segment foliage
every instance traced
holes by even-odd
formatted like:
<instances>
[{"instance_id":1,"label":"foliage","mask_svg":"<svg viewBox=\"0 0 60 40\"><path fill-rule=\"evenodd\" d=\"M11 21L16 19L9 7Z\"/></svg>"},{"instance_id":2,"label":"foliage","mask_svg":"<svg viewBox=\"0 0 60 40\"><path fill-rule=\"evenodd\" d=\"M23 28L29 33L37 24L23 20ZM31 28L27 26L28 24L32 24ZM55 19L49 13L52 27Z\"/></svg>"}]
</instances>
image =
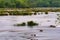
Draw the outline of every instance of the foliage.
<instances>
[{"instance_id":1,"label":"foliage","mask_svg":"<svg viewBox=\"0 0 60 40\"><path fill-rule=\"evenodd\" d=\"M26 8L24 7L28 8L33 7L31 8L36 7L60 7L60 0L6 0L8 1L4 0L0 0L0 8Z\"/></svg>"}]
</instances>

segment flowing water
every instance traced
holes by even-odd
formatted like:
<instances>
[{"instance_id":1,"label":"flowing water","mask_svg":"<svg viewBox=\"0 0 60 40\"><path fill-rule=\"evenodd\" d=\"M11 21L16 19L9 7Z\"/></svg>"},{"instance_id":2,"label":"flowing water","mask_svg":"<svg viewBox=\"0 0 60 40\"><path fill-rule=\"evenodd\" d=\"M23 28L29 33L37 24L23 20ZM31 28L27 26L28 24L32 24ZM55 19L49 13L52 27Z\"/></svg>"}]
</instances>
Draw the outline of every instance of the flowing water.
<instances>
[{"instance_id":1,"label":"flowing water","mask_svg":"<svg viewBox=\"0 0 60 40\"><path fill-rule=\"evenodd\" d=\"M60 40L60 27L58 26L55 28L50 28L49 25L57 25L56 21L57 19L57 13L59 14L60 12L57 12L58 13L55 12L48 12L51 13L46 15L46 14L35 15L27 16L0 16L0 40ZM20 23L24 22L27 23L27 21L33 21L37 23L39 23L39 25L37 26L33 26L35 27L31 28L27 26L23 26L17 27L19 26L14 26L14 24ZM36 36L31 36L32 34L36 34ZM42 31L44 32L40 32L40 29L44 30Z\"/></svg>"}]
</instances>

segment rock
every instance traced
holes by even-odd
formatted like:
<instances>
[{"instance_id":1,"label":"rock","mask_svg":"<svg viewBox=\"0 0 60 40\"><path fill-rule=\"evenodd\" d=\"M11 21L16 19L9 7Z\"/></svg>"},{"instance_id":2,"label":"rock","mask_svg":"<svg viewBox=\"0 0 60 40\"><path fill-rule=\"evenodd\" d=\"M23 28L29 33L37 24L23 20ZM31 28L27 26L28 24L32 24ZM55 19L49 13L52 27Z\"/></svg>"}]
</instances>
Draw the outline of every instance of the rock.
<instances>
[{"instance_id":1,"label":"rock","mask_svg":"<svg viewBox=\"0 0 60 40\"><path fill-rule=\"evenodd\" d=\"M50 26L50 27L55 28L57 26L51 25Z\"/></svg>"},{"instance_id":2,"label":"rock","mask_svg":"<svg viewBox=\"0 0 60 40\"><path fill-rule=\"evenodd\" d=\"M35 34L31 34L31 36L35 37L37 35Z\"/></svg>"},{"instance_id":3,"label":"rock","mask_svg":"<svg viewBox=\"0 0 60 40\"><path fill-rule=\"evenodd\" d=\"M40 30L40 32L43 32L43 30Z\"/></svg>"}]
</instances>

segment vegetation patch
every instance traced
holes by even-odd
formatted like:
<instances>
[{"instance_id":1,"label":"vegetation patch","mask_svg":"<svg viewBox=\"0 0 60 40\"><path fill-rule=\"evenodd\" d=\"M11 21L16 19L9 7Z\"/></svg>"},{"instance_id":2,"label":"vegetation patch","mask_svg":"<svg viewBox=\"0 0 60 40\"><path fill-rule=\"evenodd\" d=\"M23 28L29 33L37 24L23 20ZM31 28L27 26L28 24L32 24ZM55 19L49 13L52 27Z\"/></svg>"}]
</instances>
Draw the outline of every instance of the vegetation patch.
<instances>
[{"instance_id":1,"label":"vegetation patch","mask_svg":"<svg viewBox=\"0 0 60 40\"><path fill-rule=\"evenodd\" d=\"M26 26L27 25L29 27L37 26L39 24L32 21L28 21L27 24L25 22L17 24L14 24L14 26Z\"/></svg>"},{"instance_id":2,"label":"vegetation patch","mask_svg":"<svg viewBox=\"0 0 60 40\"><path fill-rule=\"evenodd\" d=\"M24 22L20 24L16 24L13 26L26 26L26 24Z\"/></svg>"},{"instance_id":3,"label":"vegetation patch","mask_svg":"<svg viewBox=\"0 0 60 40\"><path fill-rule=\"evenodd\" d=\"M33 26L37 26L39 24L32 21L28 21L27 24L27 25L32 27Z\"/></svg>"},{"instance_id":4,"label":"vegetation patch","mask_svg":"<svg viewBox=\"0 0 60 40\"><path fill-rule=\"evenodd\" d=\"M9 15L7 14L12 15L25 15L23 16L28 15L32 15L32 13L27 11L28 12L20 11L11 11L3 12L5 11L0 11L0 15L4 16L5 15Z\"/></svg>"}]
</instances>

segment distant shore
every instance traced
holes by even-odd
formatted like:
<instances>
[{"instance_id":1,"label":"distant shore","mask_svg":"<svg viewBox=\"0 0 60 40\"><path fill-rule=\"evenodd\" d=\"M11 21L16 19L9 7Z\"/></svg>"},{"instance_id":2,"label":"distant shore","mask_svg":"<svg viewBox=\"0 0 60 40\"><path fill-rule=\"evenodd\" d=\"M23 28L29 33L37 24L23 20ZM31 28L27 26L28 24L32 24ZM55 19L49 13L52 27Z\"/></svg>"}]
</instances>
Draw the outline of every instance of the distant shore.
<instances>
[{"instance_id":1,"label":"distant shore","mask_svg":"<svg viewBox=\"0 0 60 40\"><path fill-rule=\"evenodd\" d=\"M0 16L5 15L32 15L34 12L36 14L38 12L46 12L44 13L53 12L60 12L60 7L58 8L55 7L51 8L45 8L41 7L43 8L0 8Z\"/></svg>"}]
</instances>

